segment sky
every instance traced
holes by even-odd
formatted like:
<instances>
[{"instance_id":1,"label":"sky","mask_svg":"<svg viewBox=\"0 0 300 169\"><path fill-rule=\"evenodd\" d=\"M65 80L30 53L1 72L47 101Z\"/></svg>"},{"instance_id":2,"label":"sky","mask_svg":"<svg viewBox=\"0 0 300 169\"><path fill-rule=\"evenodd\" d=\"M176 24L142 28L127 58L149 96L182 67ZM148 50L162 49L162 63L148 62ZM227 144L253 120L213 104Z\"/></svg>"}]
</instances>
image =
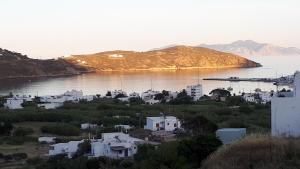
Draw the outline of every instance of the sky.
<instances>
[{"instance_id":1,"label":"sky","mask_svg":"<svg viewBox=\"0 0 300 169\"><path fill-rule=\"evenodd\" d=\"M233 41L250 39L255 41L269 43L287 47L300 47L300 0L294 0L26 0L0 0L0 47L25 54L30 57L39 59L54 58L76 54L85 54L111 50L129 50L144 51L173 44L192 45L219 43L228 43Z\"/></svg>"}]
</instances>

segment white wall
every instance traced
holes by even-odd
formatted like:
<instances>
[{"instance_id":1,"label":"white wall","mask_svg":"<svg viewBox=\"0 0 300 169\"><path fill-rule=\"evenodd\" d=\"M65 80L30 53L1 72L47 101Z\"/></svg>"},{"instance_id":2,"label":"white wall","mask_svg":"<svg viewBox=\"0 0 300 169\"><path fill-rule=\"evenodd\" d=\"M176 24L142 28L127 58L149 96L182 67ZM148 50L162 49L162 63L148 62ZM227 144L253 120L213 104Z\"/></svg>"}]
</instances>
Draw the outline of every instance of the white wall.
<instances>
[{"instance_id":1,"label":"white wall","mask_svg":"<svg viewBox=\"0 0 300 169\"><path fill-rule=\"evenodd\" d=\"M272 100L272 104L271 108L272 112L272 135L275 136L293 136L297 137L300 136L300 98L290 97L274 97Z\"/></svg>"}]
</instances>

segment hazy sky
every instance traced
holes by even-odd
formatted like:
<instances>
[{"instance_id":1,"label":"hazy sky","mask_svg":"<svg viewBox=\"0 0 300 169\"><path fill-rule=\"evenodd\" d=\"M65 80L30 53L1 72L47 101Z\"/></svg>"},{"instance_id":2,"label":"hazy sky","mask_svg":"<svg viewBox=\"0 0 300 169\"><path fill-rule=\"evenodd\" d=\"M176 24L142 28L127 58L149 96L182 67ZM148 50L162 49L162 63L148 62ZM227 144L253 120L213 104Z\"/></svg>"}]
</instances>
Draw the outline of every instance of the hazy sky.
<instances>
[{"instance_id":1,"label":"hazy sky","mask_svg":"<svg viewBox=\"0 0 300 169\"><path fill-rule=\"evenodd\" d=\"M300 0L146 0L24 0L0 0L0 47L24 53L31 57L38 58L50 58L73 54L92 53L108 50L120 49L125 50L145 50L173 44L197 45L203 43L225 43L241 39L251 39L256 41L272 43L278 45L300 47Z\"/></svg>"}]
</instances>

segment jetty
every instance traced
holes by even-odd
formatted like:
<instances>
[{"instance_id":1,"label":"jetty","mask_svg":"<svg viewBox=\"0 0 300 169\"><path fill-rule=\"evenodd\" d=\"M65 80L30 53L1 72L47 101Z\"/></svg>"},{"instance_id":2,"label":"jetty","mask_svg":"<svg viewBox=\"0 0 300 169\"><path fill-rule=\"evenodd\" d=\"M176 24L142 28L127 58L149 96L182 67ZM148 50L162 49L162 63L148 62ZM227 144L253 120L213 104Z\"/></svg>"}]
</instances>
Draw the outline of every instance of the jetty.
<instances>
[{"instance_id":1,"label":"jetty","mask_svg":"<svg viewBox=\"0 0 300 169\"><path fill-rule=\"evenodd\" d=\"M252 82L256 82L273 83L275 85L289 85L293 83L294 81L294 76L292 75L288 75L290 76L283 76L279 78L242 78L238 77L220 78L204 78L203 80L223 81L238 82L243 81Z\"/></svg>"}]
</instances>

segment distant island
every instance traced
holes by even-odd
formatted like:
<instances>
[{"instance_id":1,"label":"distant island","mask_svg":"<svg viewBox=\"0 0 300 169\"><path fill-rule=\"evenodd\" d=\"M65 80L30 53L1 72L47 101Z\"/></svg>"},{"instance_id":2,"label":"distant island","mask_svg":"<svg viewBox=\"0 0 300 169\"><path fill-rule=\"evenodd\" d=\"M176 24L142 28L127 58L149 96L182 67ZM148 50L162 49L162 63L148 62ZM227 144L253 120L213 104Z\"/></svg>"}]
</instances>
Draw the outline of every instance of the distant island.
<instances>
[{"instance_id":1,"label":"distant island","mask_svg":"<svg viewBox=\"0 0 300 169\"><path fill-rule=\"evenodd\" d=\"M118 50L92 54L84 55L73 55L64 59L74 64L98 71L127 71L150 70L178 70L182 69L205 68L242 68L257 67L261 66L260 64L247 59L237 55L218 51L206 48L199 47L181 46L168 47L168 48L153 50L145 52L123 51Z\"/></svg>"},{"instance_id":2,"label":"distant island","mask_svg":"<svg viewBox=\"0 0 300 169\"><path fill-rule=\"evenodd\" d=\"M60 76L75 75L87 72L91 71L90 70L80 66L70 63L63 59L59 59L55 60L56 59L43 60L33 59L29 58L25 55L0 48L0 79L26 78L47 77L55 77Z\"/></svg>"},{"instance_id":3,"label":"distant island","mask_svg":"<svg viewBox=\"0 0 300 169\"><path fill-rule=\"evenodd\" d=\"M260 43L250 40L238 40L240 41L236 41L229 44L210 44L212 45L202 44L198 46L200 47L204 47L220 51L232 53L243 56L251 57L252 56L285 56L300 55L300 49L293 47L289 47L287 48L265 43Z\"/></svg>"}]
</instances>

